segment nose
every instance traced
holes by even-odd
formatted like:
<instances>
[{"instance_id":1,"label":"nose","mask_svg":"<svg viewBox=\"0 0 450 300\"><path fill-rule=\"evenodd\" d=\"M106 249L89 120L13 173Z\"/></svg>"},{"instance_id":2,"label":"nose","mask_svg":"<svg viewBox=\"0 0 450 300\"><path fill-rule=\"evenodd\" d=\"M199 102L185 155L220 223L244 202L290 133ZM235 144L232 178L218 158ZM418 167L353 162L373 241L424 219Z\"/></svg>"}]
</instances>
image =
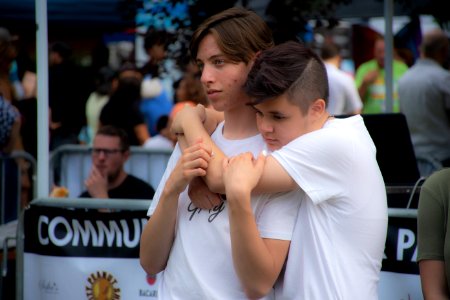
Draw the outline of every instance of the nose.
<instances>
[{"instance_id":1,"label":"nose","mask_svg":"<svg viewBox=\"0 0 450 300\"><path fill-rule=\"evenodd\" d=\"M200 81L205 85L214 81L214 78L212 68L206 65L204 65L202 71Z\"/></svg>"},{"instance_id":2,"label":"nose","mask_svg":"<svg viewBox=\"0 0 450 300\"><path fill-rule=\"evenodd\" d=\"M104 151L100 151L97 155L97 158L100 160L105 160L106 158L106 153Z\"/></svg>"},{"instance_id":3,"label":"nose","mask_svg":"<svg viewBox=\"0 0 450 300\"><path fill-rule=\"evenodd\" d=\"M273 132L273 128L272 124L263 117L259 116L257 118L257 122L258 128L261 134L262 133L269 133Z\"/></svg>"}]
</instances>

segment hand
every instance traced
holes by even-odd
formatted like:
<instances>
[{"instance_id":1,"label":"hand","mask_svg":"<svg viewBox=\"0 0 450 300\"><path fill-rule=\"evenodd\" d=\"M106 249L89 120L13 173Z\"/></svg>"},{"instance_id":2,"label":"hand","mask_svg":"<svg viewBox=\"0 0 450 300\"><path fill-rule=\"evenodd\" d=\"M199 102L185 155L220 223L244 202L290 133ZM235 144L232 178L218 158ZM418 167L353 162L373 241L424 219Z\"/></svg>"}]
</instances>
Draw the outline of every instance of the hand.
<instances>
[{"instance_id":1,"label":"hand","mask_svg":"<svg viewBox=\"0 0 450 300\"><path fill-rule=\"evenodd\" d=\"M203 105L200 104L195 107L194 107L187 105L180 111L177 113L175 118L172 123L171 127L171 131L175 134L183 134L184 132L183 123L187 121L191 120L194 118L201 119L199 120L203 123L206 118L205 111L205 109Z\"/></svg>"},{"instance_id":2,"label":"hand","mask_svg":"<svg viewBox=\"0 0 450 300\"><path fill-rule=\"evenodd\" d=\"M257 184L258 183L263 171L265 162L265 156L261 153L256 160L253 157L252 153L247 152L228 159L226 157L223 161L223 177L225 188L227 195L230 193L250 193Z\"/></svg>"},{"instance_id":3,"label":"hand","mask_svg":"<svg viewBox=\"0 0 450 300\"><path fill-rule=\"evenodd\" d=\"M85 185L91 197L96 198L109 198L108 193L108 183L106 174L102 174L98 168L93 165L93 166L90 173L88 178L85 181Z\"/></svg>"},{"instance_id":4,"label":"hand","mask_svg":"<svg viewBox=\"0 0 450 300\"><path fill-rule=\"evenodd\" d=\"M188 193L190 198L192 202L197 208L206 209L206 210L211 209L223 203L218 194L211 192L205 182L200 178L194 178L189 185Z\"/></svg>"},{"instance_id":5,"label":"hand","mask_svg":"<svg viewBox=\"0 0 450 300\"><path fill-rule=\"evenodd\" d=\"M183 152L183 154L178 161L167 182L166 186L169 187L172 192L179 194L185 190L187 186L195 177L202 176L206 176L206 168L208 167L208 163L211 157L211 150L206 147L207 146L200 141L197 141L193 146L186 148Z\"/></svg>"}]
</instances>

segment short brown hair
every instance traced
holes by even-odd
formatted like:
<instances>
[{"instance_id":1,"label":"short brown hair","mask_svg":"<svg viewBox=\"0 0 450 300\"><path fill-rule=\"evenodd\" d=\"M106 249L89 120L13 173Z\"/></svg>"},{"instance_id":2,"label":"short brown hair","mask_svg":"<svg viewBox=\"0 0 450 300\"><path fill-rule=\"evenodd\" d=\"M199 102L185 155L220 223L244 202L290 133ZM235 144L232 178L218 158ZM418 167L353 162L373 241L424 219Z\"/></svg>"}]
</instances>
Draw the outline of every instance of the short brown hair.
<instances>
[{"instance_id":1,"label":"short brown hair","mask_svg":"<svg viewBox=\"0 0 450 300\"><path fill-rule=\"evenodd\" d=\"M293 41L289 41L266 50L261 53L256 60L248 76L245 86L245 91L255 100L254 104L260 103L274 98L286 93L288 97L289 101L299 106L302 112L306 113L311 103L318 99L324 99L326 104L328 101L328 81L325 66L317 54L303 44Z\"/></svg>"},{"instance_id":2,"label":"short brown hair","mask_svg":"<svg viewBox=\"0 0 450 300\"><path fill-rule=\"evenodd\" d=\"M212 34L215 38L218 45L221 50L231 61L248 63L254 56L257 52L272 47L274 44L272 34L270 29L261 17L254 12L240 7L233 7L210 17L197 28L192 37L190 45L190 53L193 60L197 58L199 44L207 34Z\"/></svg>"},{"instance_id":3,"label":"short brown hair","mask_svg":"<svg viewBox=\"0 0 450 300\"><path fill-rule=\"evenodd\" d=\"M121 128L116 127L111 125L104 125L99 128L96 134L97 135L102 135L112 137L118 137L120 141L120 147L123 152L127 151L131 148L130 147L128 136L126 132Z\"/></svg>"}]
</instances>

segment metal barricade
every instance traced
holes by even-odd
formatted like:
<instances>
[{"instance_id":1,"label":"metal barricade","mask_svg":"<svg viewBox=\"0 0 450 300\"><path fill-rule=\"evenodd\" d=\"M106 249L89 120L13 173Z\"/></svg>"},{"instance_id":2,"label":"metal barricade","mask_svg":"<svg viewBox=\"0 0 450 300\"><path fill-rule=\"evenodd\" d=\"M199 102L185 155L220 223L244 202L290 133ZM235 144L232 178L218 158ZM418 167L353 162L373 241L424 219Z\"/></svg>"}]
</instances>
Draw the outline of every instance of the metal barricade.
<instances>
[{"instance_id":1,"label":"metal barricade","mask_svg":"<svg viewBox=\"0 0 450 300\"><path fill-rule=\"evenodd\" d=\"M16 160L24 160L24 163L31 169L31 177L33 189L33 198L35 198L35 181L36 161L32 155L24 151L14 151L8 155L1 154L0 157L0 225L12 220L11 218L16 219L20 210L21 188L21 170ZM12 201L10 200L16 198ZM12 203L14 207L11 206Z\"/></svg>"},{"instance_id":2,"label":"metal barricade","mask_svg":"<svg viewBox=\"0 0 450 300\"><path fill-rule=\"evenodd\" d=\"M50 184L55 184L66 187L69 191L69 197L78 197L84 189L84 180L88 177L92 164L90 147L82 145L64 145L52 152L50 156ZM124 166L125 171L143 180L148 183L155 189L156 189L161 179L172 151L165 149L148 149L136 146L130 147L130 156ZM52 190L50 185L49 190Z\"/></svg>"},{"instance_id":3,"label":"metal barricade","mask_svg":"<svg viewBox=\"0 0 450 300\"><path fill-rule=\"evenodd\" d=\"M32 190L32 197L35 198L36 194L36 161L32 155L24 151L15 151L8 155L1 155L0 158L0 219L2 243L2 255L0 285L0 291L3 292L3 282L8 274L8 265L7 267L9 248L16 245L16 294L21 300L22 287L20 277L23 271L21 255L20 241L21 231L20 224L22 224L23 212L23 204L21 200L21 187L22 183L21 178L21 167L15 162L22 159L30 171Z\"/></svg>"}]
</instances>

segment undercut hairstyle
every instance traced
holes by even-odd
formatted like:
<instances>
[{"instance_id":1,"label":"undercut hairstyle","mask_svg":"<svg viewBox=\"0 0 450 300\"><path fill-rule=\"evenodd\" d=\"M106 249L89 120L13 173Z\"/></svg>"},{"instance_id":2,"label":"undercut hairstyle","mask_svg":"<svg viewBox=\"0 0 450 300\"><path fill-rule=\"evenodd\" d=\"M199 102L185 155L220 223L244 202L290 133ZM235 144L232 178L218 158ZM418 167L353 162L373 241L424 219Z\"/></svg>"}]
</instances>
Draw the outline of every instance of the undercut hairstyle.
<instances>
[{"instance_id":1,"label":"undercut hairstyle","mask_svg":"<svg viewBox=\"0 0 450 300\"><path fill-rule=\"evenodd\" d=\"M300 107L301 111L306 114L310 105L318 99L323 99L327 106L329 89L327 76L325 67L322 61L317 54L303 44L293 41L289 41L262 52L257 58L249 74L245 85L245 89L249 96L252 97L254 102L249 104L257 104L277 97L286 94L290 102Z\"/></svg>"},{"instance_id":2,"label":"undercut hairstyle","mask_svg":"<svg viewBox=\"0 0 450 300\"><path fill-rule=\"evenodd\" d=\"M96 134L96 135L100 135L112 137L118 137L120 141L120 147L123 152L128 151L129 151L130 147L128 136L126 132L122 129L111 125L104 125L99 128Z\"/></svg>"},{"instance_id":3,"label":"undercut hairstyle","mask_svg":"<svg viewBox=\"0 0 450 300\"><path fill-rule=\"evenodd\" d=\"M272 47L274 44L272 34L270 29L263 19L254 12L240 7L233 7L210 17L199 26L193 34L190 45L190 53L193 60L195 61L197 57L199 44L207 34L212 34L222 52L233 62L243 62L247 64L252 60L257 52Z\"/></svg>"}]
</instances>

